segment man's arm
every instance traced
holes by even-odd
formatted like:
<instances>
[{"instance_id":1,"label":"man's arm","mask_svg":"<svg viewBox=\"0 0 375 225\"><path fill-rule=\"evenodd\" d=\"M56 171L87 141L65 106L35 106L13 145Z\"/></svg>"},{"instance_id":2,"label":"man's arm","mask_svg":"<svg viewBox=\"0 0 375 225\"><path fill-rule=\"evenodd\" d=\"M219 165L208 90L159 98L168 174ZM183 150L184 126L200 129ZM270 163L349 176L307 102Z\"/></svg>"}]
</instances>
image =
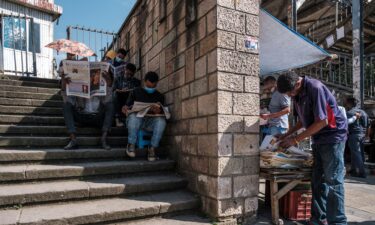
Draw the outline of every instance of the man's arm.
<instances>
[{"instance_id":1,"label":"man's arm","mask_svg":"<svg viewBox=\"0 0 375 225\"><path fill-rule=\"evenodd\" d=\"M264 120L270 119L277 118L287 114L290 113L290 109L291 108L287 107L278 112L274 113L266 114L262 114L260 115L262 119L266 119Z\"/></svg>"},{"instance_id":2,"label":"man's arm","mask_svg":"<svg viewBox=\"0 0 375 225\"><path fill-rule=\"evenodd\" d=\"M299 121L298 121L295 126L289 129L288 132L280 136L279 139L279 140L283 141L282 140L293 134L303 127L302 123Z\"/></svg>"},{"instance_id":3,"label":"man's arm","mask_svg":"<svg viewBox=\"0 0 375 225\"><path fill-rule=\"evenodd\" d=\"M286 139L281 141L280 146L285 148L298 144L298 143L306 138L311 136L315 134L328 125L328 120L326 119L322 120L320 120L315 122L303 132L295 137L289 137Z\"/></svg>"}]
</instances>

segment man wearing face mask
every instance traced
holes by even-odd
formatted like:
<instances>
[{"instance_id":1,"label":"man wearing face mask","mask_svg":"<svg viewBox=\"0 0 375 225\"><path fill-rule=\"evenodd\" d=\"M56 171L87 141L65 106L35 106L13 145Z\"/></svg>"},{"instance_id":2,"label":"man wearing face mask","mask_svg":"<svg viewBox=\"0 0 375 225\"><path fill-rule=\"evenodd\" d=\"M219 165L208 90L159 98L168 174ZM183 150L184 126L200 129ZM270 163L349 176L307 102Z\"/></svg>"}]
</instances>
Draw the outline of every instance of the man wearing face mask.
<instances>
[{"instance_id":1,"label":"man wearing face mask","mask_svg":"<svg viewBox=\"0 0 375 225\"><path fill-rule=\"evenodd\" d=\"M164 95L157 91L156 88L159 78L158 74L154 72L148 72L145 76L143 89L140 87L135 89L131 92L125 105L122 109L123 114L128 114L135 102L150 103L155 103L148 112L145 117L137 117L136 114L138 113L130 113L127 118L128 136L128 144L126 152L129 157L134 158L135 156L135 146L137 139L137 134L140 129L144 129L152 132L151 145L148 150L148 161L156 161L155 149L159 147L159 143L161 139L166 126L166 118L163 116L155 116L163 113L162 105L164 105Z\"/></svg>"},{"instance_id":2,"label":"man wearing face mask","mask_svg":"<svg viewBox=\"0 0 375 225\"><path fill-rule=\"evenodd\" d=\"M116 126L123 126L122 122L124 118L122 112L122 108L125 104L129 95L130 92L134 89L141 86L141 81L138 79L134 77L134 75L136 71L136 67L133 63L128 63L126 66L125 71L123 76L116 77L113 87L114 100L116 111L115 117L116 119Z\"/></svg>"},{"instance_id":3,"label":"man wearing face mask","mask_svg":"<svg viewBox=\"0 0 375 225\"><path fill-rule=\"evenodd\" d=\"M124 64L126 64L125 58L128 52L125 49L121 48L117 50L117 54L115 58L114 58L112 62L112 66L116 67L120 66Z\"/></svg>"}]
</instances>

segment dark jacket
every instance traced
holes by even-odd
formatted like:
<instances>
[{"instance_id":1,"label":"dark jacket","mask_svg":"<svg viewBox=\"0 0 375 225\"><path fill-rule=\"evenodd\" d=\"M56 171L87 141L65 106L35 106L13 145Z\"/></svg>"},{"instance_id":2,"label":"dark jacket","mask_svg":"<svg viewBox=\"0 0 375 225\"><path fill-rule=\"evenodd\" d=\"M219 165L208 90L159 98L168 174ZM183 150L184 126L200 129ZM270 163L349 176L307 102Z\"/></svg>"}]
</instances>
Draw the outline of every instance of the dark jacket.
<instances>
[{"instance_id":1,"label":"dark jacket","mask_svg":"<svg viewBox=\"0 0 375 225\"><path fill-rule=\"evenodd\" d=\"M154 93L150 94L146 92L143 88L139 87L139 88L134 89L130 94L127 100L126 105L130 107L131 106L133 105L135 101L147 103L156 103L158 102L164 105L164 95L160 93L160 92L156 90Z\"/></svg>"}]
</instances>

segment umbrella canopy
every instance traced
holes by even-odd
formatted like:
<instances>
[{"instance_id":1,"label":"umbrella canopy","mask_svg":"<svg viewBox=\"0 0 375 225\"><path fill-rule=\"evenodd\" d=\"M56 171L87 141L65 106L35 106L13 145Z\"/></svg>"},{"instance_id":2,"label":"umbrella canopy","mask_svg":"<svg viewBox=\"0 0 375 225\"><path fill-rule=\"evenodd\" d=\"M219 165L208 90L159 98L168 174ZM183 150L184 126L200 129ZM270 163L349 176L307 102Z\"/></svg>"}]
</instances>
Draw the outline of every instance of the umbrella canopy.
<instances>
[{"instance_id":1,"label":"umbrella canopy","mask_svg":"<svg viewBox=\"0 0 375 225\"><path fill-rule=\"evenodd\" d=\"M311 64L315 63L328 57L331 55L323 49L300 34L293 30L292 30L280 21L264 10L260 10L260 38L259 42L260 70L261 76L274 73L302 67Z\"/></svg>"},{"instance_id":2,"label":"umbrella canopy","mask_svg":"<svg viewBox=\"0 0 375 225\"><path fill-rule=\"evenodd\" d=\"M87 57L91 56L95 56L95 52L88 47L83 43L78 42L65 39L59 39L59 40L52 42L46 45L45 47L51 48L56 50L59 52L64 52L80 56Z\"/></svg>"}]
</instances>

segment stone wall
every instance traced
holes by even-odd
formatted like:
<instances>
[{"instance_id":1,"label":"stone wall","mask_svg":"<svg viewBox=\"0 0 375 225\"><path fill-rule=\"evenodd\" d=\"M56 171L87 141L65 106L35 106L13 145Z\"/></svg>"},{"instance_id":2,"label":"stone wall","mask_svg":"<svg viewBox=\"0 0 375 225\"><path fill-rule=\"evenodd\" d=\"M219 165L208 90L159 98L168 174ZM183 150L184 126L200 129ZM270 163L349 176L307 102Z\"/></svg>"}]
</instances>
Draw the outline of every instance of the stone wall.
<instances>
[{"instance_id":1,"label":"stone wall","mask_svg":"<svg viewBox=\"0 0 375 225\"><path fill-rule=\"evenodd\" d=\"M259 63L257 50L251 50L245 47L245 40L249 37L258 38L259 28L258 16L259 8L259 0L164 0L146 0L139 1L121 30L122 46L130 47L130 60L141 66L137 76L142 77L148 70L157 71L160 75L159 90L166 95L166 101L170 108L173 116L168 127L165 141L170 147L170 153L178 162L180 172L188 178L190 189L202 196L202 207L205 212L218 219L252 218L257 210L257 205L259 162L258 142L259 88ZM196 11L191 8L196 2ZM165 2L166 8L159 7Z\"/></svg>"}]
</instances>

